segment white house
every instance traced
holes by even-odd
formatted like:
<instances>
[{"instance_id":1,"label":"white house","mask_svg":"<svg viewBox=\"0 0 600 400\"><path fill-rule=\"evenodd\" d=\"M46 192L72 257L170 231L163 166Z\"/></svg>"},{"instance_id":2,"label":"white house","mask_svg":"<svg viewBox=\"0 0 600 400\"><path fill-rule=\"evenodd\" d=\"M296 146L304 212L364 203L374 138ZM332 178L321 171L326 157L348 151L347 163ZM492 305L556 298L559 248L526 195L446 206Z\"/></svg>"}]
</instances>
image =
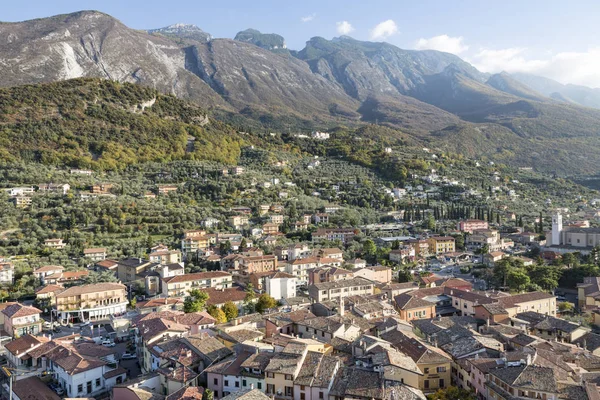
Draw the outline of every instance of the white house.
<instances>
[{"instance_id":1,"label":"white house","mask_svg":"<svg viewBox=\"0 0 600 400\"><path fill-rule=\"evenodd\" d=\"M273 275L265 277L265 289L268 294L275 299L282 299L286 298L295 297L296 295L297 278L293 275L287 273L281 272L275 272Z\"/></svg>"}]
</instances>

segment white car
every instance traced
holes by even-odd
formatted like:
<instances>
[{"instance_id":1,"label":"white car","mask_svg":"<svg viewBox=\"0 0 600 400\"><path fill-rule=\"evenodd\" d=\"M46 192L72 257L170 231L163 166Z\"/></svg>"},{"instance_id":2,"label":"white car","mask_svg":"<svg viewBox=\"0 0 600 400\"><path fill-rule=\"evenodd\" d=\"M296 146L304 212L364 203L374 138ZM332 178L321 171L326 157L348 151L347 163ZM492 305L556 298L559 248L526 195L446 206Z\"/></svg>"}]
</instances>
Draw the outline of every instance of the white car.
<instances>
[{"instance_id":1,"label":"white car","mask_svg":"<svg viewBox=\"0 0 600 400\"><path fill-rule=\"evenodd\" d=\"M122 360L133 359L137 358L137 356L136 355L131 353L126 352L122 354L121 358Z\"/></svg>"},{"instance_id":2,"label":"white car","mask_svg":"<svg viewBox=\"0 0 600 400\"><path fill-rule=\"evenodd\" d=\"M114 347L116 345L113 341L109 340L105 340L101 342L102 346L109 347Z\"/></svg>"}]
</instances>

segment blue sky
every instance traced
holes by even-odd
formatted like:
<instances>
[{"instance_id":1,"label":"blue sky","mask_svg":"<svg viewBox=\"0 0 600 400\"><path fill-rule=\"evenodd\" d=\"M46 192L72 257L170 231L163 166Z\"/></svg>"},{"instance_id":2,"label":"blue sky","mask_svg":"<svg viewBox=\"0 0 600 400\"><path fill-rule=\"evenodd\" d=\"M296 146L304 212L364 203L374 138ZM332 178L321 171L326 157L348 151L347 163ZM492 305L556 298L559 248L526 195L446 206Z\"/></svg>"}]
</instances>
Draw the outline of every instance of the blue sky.
<instances>
[{"instance_id":1,"label":"blue sky","mask_svg":"<svg viewBox=\"0 0 600 400\"><path fill-rule=\"evenodd\" d=\"M18 21L87 9L95 9L112 15L130 27L140 29L156 28L179 22L195 24L216 37L232 37L239 31L251 27L266 32L275 32L285 37L289 48L301 49L306 41L314 36L321 36L329 39L344 32L357 39L385 41L406 49L429 48L455 53L486 72L530 72L550 77L565 83L574 83L600 87L600 38L597 30L600 1L581 1L571 2L550 0L460 1L435 1L373 0L369 1L309 0L291 2L267 0L250 1L232 0L225 1L157 0L134 1L128 0L79 1L71 0L29 0L25 2L8 2L2 6L0 21Z\"/></svg>"}]
</instances>

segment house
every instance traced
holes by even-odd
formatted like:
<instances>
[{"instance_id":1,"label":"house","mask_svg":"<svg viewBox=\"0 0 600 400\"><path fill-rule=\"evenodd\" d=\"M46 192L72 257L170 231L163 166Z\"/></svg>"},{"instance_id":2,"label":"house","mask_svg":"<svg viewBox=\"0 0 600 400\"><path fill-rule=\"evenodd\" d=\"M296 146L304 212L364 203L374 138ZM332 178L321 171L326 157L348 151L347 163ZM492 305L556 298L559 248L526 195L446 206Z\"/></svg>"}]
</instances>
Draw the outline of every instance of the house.
<instances>
[{"instance_id":1,"label":"house","mask_svg":"<svg viewBox=\"0 0 600 400\"><path fill-rule=\"evenodd\" d=\"M43 279L44 284L56 284L60 285L69 284L78 284L82 282L89 274L89 270L82 270L78 271L65 271L46 276Z\"/></svg>"},{"instance_id":2,"label":"house","mask_svg":"<svg viewBox=\"0 0 600 400\"><path fill-rule=\"evenodd\" d=\"M206 305L213 305L218 307L222 307L226 302L230 301L236 305L240 311L242 310L246 296L246 291L241 288L236 286L231 288L224 289L220 289L210 288L203 290L209 295L209 299ZM258 299L255 297L254 302Z\"/></svg>"},{"instance_id":3,"label":"house","mask_svg":"<svg viewBox=\"0 0 600 400\"><path fill-rule=\"evenodd\" d=\"M12 263L8 262L0 261L0 284L11 285L13 284L14 278L14 266Z\"/></svg>"},{"instance_id":4,"label":"house","mask_svg":"<svg viewBox=\"0 0 600 400\"><path fill-rule=\"evenodd\" d=\"M312 252L307 244L294 244L287 247L287 259L291 261L298 259L306 258L311 256Z\"/></svg>"},{"instance_id":5,"label":"house","mask_svg":"<svg viewBox=\"0 0 600 400\"><path fill-rule=\"evenodd\" d=\"M168 246L159 245L152 248L149 257L150 262L162 264L181 263L181 250L169 250Z\"/></svg>"},{"instance_id":6,"label":"house","mask_svg":"<svg viewBox=\"0 0 600 400\"><path fill-rule=\"evenodd\" d=\"M600 307L600 277L585 277L583 283L577 284L578 296L578 306L579 310L583 311L595 309Z\"/></svg>"},{"instance_id":7,"label":"house","mask_svg":"<svg viewBox=\"0 0 600 400\"><path fill-rule=\"evenodd\" d=\"M337 248L322 248L318 250L317 255L318 257L327 258L331 258L341 260L343 260L343 252L341 249Z\"/></svg>"},{"instance_id":8,"label":"house","mask_svg":"<svg viewBox=\"0 0 600 400\"><path fill-rule=\"evenodd\" d=\"M487 398L500 399L514 398L514 396L538 399L555 400L559 399L559 390L553 370L551 368L532 365L521 365L517 367L495 368L489 369L489 377L486 383L487 393Z\"/></svg>"},{"instance_id":9,"label":"house","mask_svg":"<svg viewBox=\"0 0 600 400\"><path fill-rule=\"evenodd\" d=\"M388 299L392 299L396 296L400 294L410 292L418 289L419 287L418 282L410 281L412 282L396 283L389 283L381 287L381 292L388 295L387 296Z\"/></svg>"},{"instance_id":10,"label":"house","mask_svg":"<svg viewBox=\"0 0 600 400\"><path fill-rule=\"evenodd\" d=\"M463 232L472 233L476 230L487 230L489 226L487 221L480 220L474 219L465 219L467 220L462 220L458 222L457 226L457 230Z\"/></svg>"},{"instance_id":11,"label":"house","mask_svg":"<svg viewBox=\"0 0 600 400\"><path fill-rule=\"evenodd\" d=\"M57 238L52 238L50 239L46 239L44 242L44 246L49 249L53 249L58 250L64 249L66 247L66 243L63 242L63 239Z\"/></svg>"},{"instance_id":12,"label":"house","mask_svg":"<svg viewBox=\"0 0 600 400\"><path fill-rule=\"evenodd\" d=\"M11 337L15 338L29 334L36 335L42 331L42 319L39 317L42 311L34 307L26 306L18 303L14 303L2 310L4 322L4 329Z\"/></svg>"},{"instance_id":13,"label":"house","mask_svg":"<svg viewBox=\"0 0 600 400\"><path fill-rule=\"evenodd\" d=\"M167 195L172 192L177 192L178 188L178 186L176 185L158 185L157 190L158 195Z\"/></svg>"},{"instance_id":14,"label":"house","mask_svg":"<svg viewBox=\"0 0 600 400\"><path fill-rule=\"evenodd\" d=\"M512 319L515 326L519 325L526 326L530 334L543 339L572 343L586 334L591 330L578 324L574 323L548 315L539 313L534 311L528 311L517 313Z\"/></svg>"},{"instance_id":15,"label":"house","mask_svg":"<svg viewBox=\"0 0 600 400\"><path fill-rule=\"evenodd\" d=\"M368 295L373 294L374 286L373 282L367 280L359 277L346 280L340 280L332 282L317 283L309 286L308 288L309 296L313 302L321 302L325 300L335 300L352 295Z\"/></svg>"},{"instance_id":16,"label":"house","mask_svg":"<svg viewBox=\"0 0 600 400\"><path fill-rule=\"evenodd\" d=\"M157 298L151 300L136 302L135 309L141 314L147 314L151 312L158 312L175 310L179 310L183 309L184 301L178 298Z\"/></svg>"},{"instance_id":17,"label":"house","mask_svg":"<svg viewBox=\"0 0 600 400\"><path fill-rule=\"evenodd\" d=\"M245 168L240 166L234 166L236 167L232 167L229 171L232 175L240 175L244 174L245 170Z\"/></svg>"},{"instance_id":18,"label":"house","mask_svg":"<svg viewBox=\"0 0 600 400\"><path fill-rule=\"evenodd\" d=\"M128 303L125 285L118 283L99 283L72 287L60 292L55 295L56 301L53 312L57 321L67 322L78 321L93 321L107 319L113 315L119 315L125 313Z\"/></svg>"},{"instance_id":19,"label":"house","mask_svg":"<svg viewBox=\"0 0 600 400\"><path fill-rule=\"evenodd\" d=\"M404 246L399 249L391 250L389 254L389 260L396 263L402 264L406 260L413 261L416 255L415 247L411 246Z\"/></svg>"},{"instance_id":20,"label":"house","mask_svg":"<svg viewBox=\"0 0 600 400\"><path fill-rule=\"evenodd\" d=\"M399 318L404 321L411 321L415 319L429 319L435 317L436 314L435 309L435 303L416 297L411 296L408 294L404 293L394 297L394 304L399 314Z\"/></svg>"},{"instance_id":21,"label":"house","mask_svg":"<svg viewBox=\"0 0 600 400\"><path fill-rule=\"evenodd\" d=\"M242 228L246 225L248 224L249 220L247 215L234 215L236 216L232 216L227 219L228 224L235 229L238 230Z\"/></svg>"},{"instance_id":22,"label":"house","mask_svg":"<svg viewBox=\"0 0 600 400\"><path fill-rule=\"evenodd\" d=\"M138 280L143 279L142 274L150 270L156 264L144 259L140 258L131 257L118 261L117 271L117 275L118 279L122 282L132 282Z\"/></svg>"},{"instance_id":23,"label":"house","mask_svg":"<svg viewBox=\"0 0 600 400\"><path fill-rule=\"evenodd\" d=\"M84 257L88 258L92 261L94 262L98 262L103 260L106 258L107 254L106 248L86 248L83 252Z\"/></svg>"},{"instance_id":24,"label":"house","mask_svg":"<svg viewBox=\"0 0 600 400\"><path fill-rule=\"evenodd\" d=\"M362 277L371 281L386 284L392 281L392 270L393 269L379 265L377 266L371 266L367 267L357 270L353 271L355 277Z\"/></svg>"},{"instance_id":25,"label":"house","mask_svg":"<svg viewBox=\"0 0 600 400\"><path fill-rule=\"evenodd\" d=\"M273 214L275 215L270 215L269 219L271 223L279 225L284 223L284 217L283 215Z\"/></svg>"},{"instance_id":26,"label":"house","mask_svg":"<svg viewBox=\"0 0 600 400\"><path fill-rule=\"evenodd\" d=\"M189 295L190 290L211 288L222 289L228 288L232 286L232 274L222 271L210 271L206 272L194 273L162 278L162 294L167 297L185 297Z\"/></svg>"},{"instance_id":27,"label":"house","mask_svg":"<svg viewBox=\"0 0 600 400\"><path fill-rule=\"evenodd\" d=\"M323 267L313 268L307 270L308 276L308 284L311 285L316 283L333 282L340 280L352 279L355 276L353 271L350 271L340 267L324 266Z\"/></svg>"},{"instance_id":28,"label":"house","mask_svg":"<svg viewBox=\"0 0 600 400\"><path fill-rule=\"evenodd\" d=\"M46 184L42 184L38 185L40 193L41 192L46 193L50 193L62 195L66 195L70 189L70 185L68 184L58 184L48 183Z\"/></svg>"},{"instance_id":29,"label":"house","mask_svg":"<svg viewBox=\"0 0 600 400\"><path fill-rule=\"evenodd\" d=\"M31 206L32 202L32 198L28 196L16 196L12 198L12 199L17 207L24 208Z\"/></svg>"},{"instance_id":30,"label":"house","mask_svg":"<svg viewBox=\"0 0 600 400\"><path fill-rule=\"evenodd\" d=\"M493 252L486 254L483 256L484 264L490 267L494 266L496 262L500 261L501 260L507 256L507 254L503 252L499 251L493 251Z\"/></svg>"},{"instance_id":31,"label":"house","mask_svg":"<svg viewBox=\"0 0 600 400\"><path fill-rule=\"evenodd\" d=\"M266 223L262 225L263 236L264 235L273 235L278 233L279 231L279 224L275 223Z\"/></svg>"},{"instance_id":32,"label":"house","mask_svg":"<svg viewBox=\"0 0 600 400\"><path fill-rule=\"evenodd\" d=\"M15 400L39 399L42 400L60 400L61 398L45 383L37 376L31 376L15 381L12 385L12 391L11 398Z\"/></svg>"},{"instance_id":33,"label":"house","mask_svg":"<svg viewBox=\"0 0 600 400\"><path fill-rule=\"evenodd\" d=\"M329 214L325 213L318 213L314 215L314 223L317 224L328 224L329 222Z\"/></svg>"},{"instance_id":34,"label":"house","mask_svg":"<svg viewBox=\"0 0 600 400\"><path fill-rule=\"evenodd\" d=\"M98 194L103 194L108 193L113 189L114 185L110 183L102 183L98 184L92 185L91 189L91 193Z\"/></svg>"},{"instance_id":35,"label":"house","mask_svg":"<svg viewBox=\"0 0 600 400\"><path fill-rule=\"evenodd\" d=\"M296 296L297 280L295 276L284 272L274 271L269 271L267 272L250 274L249 278L255 289L262 290L264 291L272 297L277 300Z\"/></svg>"}]
</instances>

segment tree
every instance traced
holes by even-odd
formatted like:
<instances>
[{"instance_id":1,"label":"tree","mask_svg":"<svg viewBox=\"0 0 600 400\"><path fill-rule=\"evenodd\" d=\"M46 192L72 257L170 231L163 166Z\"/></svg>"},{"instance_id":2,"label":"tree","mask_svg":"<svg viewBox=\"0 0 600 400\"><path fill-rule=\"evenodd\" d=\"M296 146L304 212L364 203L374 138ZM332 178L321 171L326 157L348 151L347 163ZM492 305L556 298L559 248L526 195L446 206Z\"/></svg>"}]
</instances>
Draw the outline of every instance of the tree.
<instances>
[{"instance_id":1,"label":"tree","mask_svg":"<svg viewBox=\"0 0 600 400\"><path fill-rule=\"evenodd\" d=\"M209 299L209 295L205 292L198 289L192 289L189 293L190 295L185 298L184 303L184 312L186 313L197 312L201 311L205 308L206 304Z\"/></svg>"},{"instance_id":2,"label":"tree","mask_svg":"<svg viewBox=\"0 0 600 400\"><path fill-rule=\"evenodd\" d=\"M562 302L558 304L559 311L562 312L573 312L574 308L574 306L572 303L568 302Z\"/></svg>"},{"instance_id":3,"label":"tree","mask_svg":"<svg viewBox=\"0 0 600 400\"><path fill-rule=\"evenodd\" d=\"M570 268L571 268L576 265L576 264L578 261L576 258L574 253L566 253L562 255L562 263Z\"/></svg>"},{"instance_id":4,"label":"tree","mask_svg":"<svg viewBox=\"0 0 600 400\"><path fill-rule=\"evenodd\" d=\"M524 291L531 282L529 277L525 271L521 269L516 269L516 268L509 271L507 277L507 285L512 289L519 291Z\"/></svg>"},{"instance_id":5,"label":"tree","mask_svg":"<svg viewBox=\"0 0 600 400\"><path fill-rule=\"evenodd\" d=\"M391 249L393 250L397 250L399 249L401 244L399 240L394 240L392 243Z\"/></svg>"},{"instance_id":6,"label":"tree","mask_svg":"<svg viewBox=\"0 0 600 400\"><path fill-rule=\"evenodd\" d=\"M224 312L219 308L214 305L210 305L209 307L208 305L207 311L215 320L217 324L219 324L227 322L227 318Z\"/></svg>"},{"instance_id":7,"label":"tree","mask_svg":"<svg viewBox=\"0 0 600 400\"><path fill-rule=\"evenodd\" d=\"M229 321L236 318L237 317L239 312L237 307L233 302L229 301L227 301L222 307L222 309L227 319L227 321Z\"/></svg>"},{"instance_id":8,"label":"tree","mask_svg":"<svg viewBox=\"0 0 600 400\"><path fill-rule=\"evenodd\" d=\"M202 400L214 400L214 395L213 391L209 389L205 389L202 396Z\"/></svg>"},{"instance_id":9,"label":"tree","mask_svg":"<svg viewBox=\"0 0 600 400\"><path fill-rule=\"evenodd\" d=\"M259 297L256 303L256 304L255 308L257 312L262 313L267 310L273 308L275 308L278 304L278 302L272 297L266 293L262 293Z\"/></svg>"},{"instance_id":10,"label":"tree","mask_svg":"<svg viewBox=\"0 0 600 400\"><path fill-rule=\"evenodd\" d=\"M246 313L250 313L254 312L255 308L254 301L256 298L256 294L253 286L250 282L247 286L245 291L246 293L244 300L244 309Z\"/></svg>"},{"instance_id":11,"label":"tree","mask_svg":"<svg viewBox=\"0 0 600 400\"><path fill-rule=\"evenodd\" d=\"M427 395L428 400L477 400L474 392L467 390L454 386L450 386L446 388L439 389L434 393L428 396Z\"/></svg>"},{"instance_id":12,"label":"tree","mask_svg":"<svg viewBox=\"0 0 600 400\"><path fill-rule=\"evenodd\" d=\"M247 244L246 238L242 238L241 242L240 243L239 248L240 250L244 250L248 247Z\"/></svg>"},{"instance_id":13,"label":"tree","mask_svg":"<svg viewBox=\"0 0 600 400\"><path fill-rule=\"evenodd\" d=\"M428 216L426 222L426 228L430 230L434 230L436 225L436 222L434 217L432 214L428 214Z\"/></svg>"},{"instance_id":14,"label":"tree","mask_svg":"<svg viewBox=\"0 0 600 400\"><path fill-rule=\"evenodd\" d=\"M130 305L132 309L135 309L137 302L135 295L130 301Z\"/></svg>"},{"instance_id":15,"label":"tree","mask_svg":"<svg viewBox=\"0 0 600 400\"><path fill-rule=\"evenodd\" d=\"M411 282L413 279L412 275L409 270L404 269L402 269L398 271L398 282L402 283L407 282Z\"/></svg>"},{"instance_id":16,"label":"tree","mask_svg":"<svg viewBox=\"0 0 600 400\"><path fill-rule=\"evenodd\" d=\"M369 239L367 239L363 244L363 253L368 256L373 256L376 254L377 248L373 240Z\"/></svg>"}]
</instances>

